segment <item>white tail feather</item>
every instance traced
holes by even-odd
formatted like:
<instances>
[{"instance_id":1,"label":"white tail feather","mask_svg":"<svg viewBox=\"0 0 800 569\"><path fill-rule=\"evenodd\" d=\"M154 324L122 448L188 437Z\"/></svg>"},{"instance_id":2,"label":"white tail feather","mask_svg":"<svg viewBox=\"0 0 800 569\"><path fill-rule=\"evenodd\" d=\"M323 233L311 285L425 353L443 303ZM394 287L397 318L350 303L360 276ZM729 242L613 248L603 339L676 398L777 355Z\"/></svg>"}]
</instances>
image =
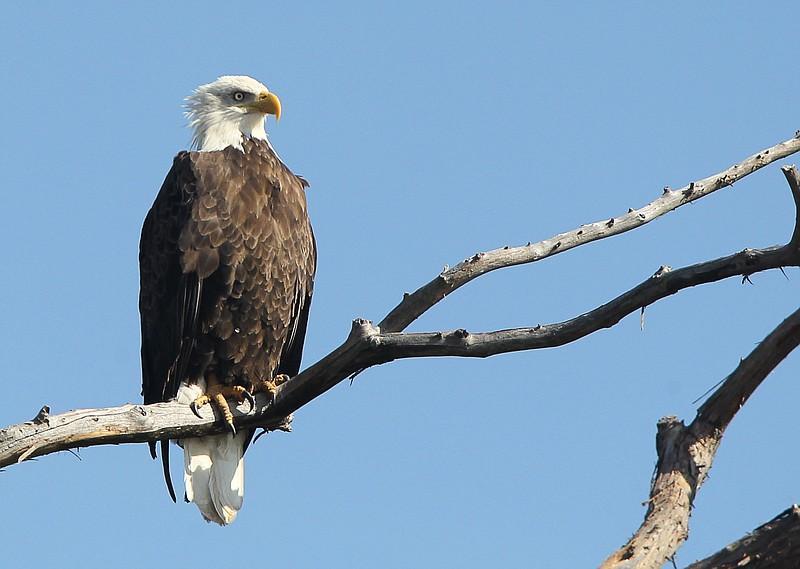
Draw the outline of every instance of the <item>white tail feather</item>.
<instances>
[{"instance_id":1,"label":"white tail feather","mask_svg":"<svg viewBox=\"0 0 800 569\"><path fill-rule=\"evenodd\" d=\"M242 505L244 490L244 478L243 449L248 434L243 432L236 435L225 434L182 440L180 442L184 449L184 481L187 500L196 504L205 520L225 525L232 523ZM204 386L192 385L181 385L177 399L191 401L202 393Z\"/></svg>"},{"instance_id":2,"label":"white tail feather","mask_svg":"<svg viewBox=\"0 0 800 569\"><path fill-rule=\"evenodd\" d=\"M242 506L244 490L244 477L243 448L248 433L240 433L235 436L227 435L219 435L225 439L214 450L210 484L212 502L216 511L226 524L232 523Z\"/></svg>"},{"instance_id":3,"label":"white tail feather","mask_svg":"<svg viewBox=\"0 0 800 569\"><path fill-rule=\"evenodd\" d=\"M185 462L184 479L187 499L196 504L205 519L223 525L232 523L242 505L244 489L244 467L242 455L247 433L240 433L235 436L226 434L183 440Z\"/></svg>"}]
</instances>

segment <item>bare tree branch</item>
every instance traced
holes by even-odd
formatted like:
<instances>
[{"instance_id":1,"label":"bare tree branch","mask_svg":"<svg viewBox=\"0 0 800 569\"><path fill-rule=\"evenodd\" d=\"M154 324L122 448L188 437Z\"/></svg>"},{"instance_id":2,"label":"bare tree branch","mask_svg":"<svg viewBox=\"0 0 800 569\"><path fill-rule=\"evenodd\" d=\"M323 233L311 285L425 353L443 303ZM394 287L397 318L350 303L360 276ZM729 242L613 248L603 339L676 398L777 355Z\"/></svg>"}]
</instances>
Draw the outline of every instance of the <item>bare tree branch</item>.
<instances>
[{"instance_id":1,"label":"bare tree branch","mask_svg":"<svg viewBox=\"0 0 800 569\"><path fill-rule=\"evenodd\" d=\"M737 412L766 377L800 342L800 308L771 332L739 365L698 411L696 417L688 427L674 417L666 417L659 421L656 442L658 460L645 519L639 529L629 541L606 560L600 569L657 569L676 552L688 536L688 522L695 495L707 476L726 428Z\"/></svg>"},{"instance_id":2,"label":"bare tree branch","mask_svg":"<svg viewBox=\"0 0 800 569\"><path fill-rule=\"evenodd\" d=\"M764 270L789 266L800 266L800 255L792 248L787 246L767 249L746 249L739 253L711 261L675 270L664 266L651 277L636 287L607 303L584 314L563 322L482 333L470 333L462 329L445 334L438 332L386 334L374 334L372 341L393 359L436 356L486 357L503 353L560 346L572 342L604 328L610 328L629 314L688 287L717 281L736 275L747 276Z\"/></svg>"},{"instance_id":3,"label":"bare tree branch","mask_svg":"<svg viewBox=\"0 0 800 569\"><path fill-rule=\"evenodd\" d=\"M341 346L279 388L273 405L261 394L252 413L245 413L240 406L233 415L236 426L255 425L270 429L287 427L284 418L359 370L398 359L440 356L485 357L496 354L558 346L577 340L601 329L611 327L628 314L686 288L739 275L747 275L784 266L800 266L800 258L795 247L787 246L764 249L747 249L737 254L675 270L664 267L636 287L598 308L564 322L537 326L481 333L470 333L464 330L422 333L382 333L367 320L356 320L348 338ZM195 418L187 406L174 402L146 405L128 405L112 408L81 410L37 419L0 430L0 468L25 459L75 447L181 438L221 432L222 426L213 419L211 408L204 408L203 420Z\"/></svg>"},{"instance_id":4,"label":"bare tree branch","mask_svg":"<svg viewBox=\"0 0 800 569\"><path fill-rule=\"evenodd\" d=\"M731 185L753 172L775 161L786 157L800 150L800 130L793 138L763 150L718 173L675 190L665 188L662 196L638 209L631 209L625 215L591 223L533 244L515 247L509 247L476 254L453 267L445 270L431 281L414 292L404 295L403 299L378 325L383 332L400 332L432 306L449 294L477 277L500 268L535 262L587 243L609 237L635 229L681 206L706 196L720 189Z\"/></svg>"},{"instance_id":5,"label":"bare tree branch","mask_svg":"<svg viewBox=\"0 0 800 569\"><path fill-rule=\"evenodd\" d=\"M800 507L794 505L742 538L730 544L712 556L689 565L686 569L796 569L800 564Z\"/></svg>"},{"instance_id":6,"label":"bare tree branch","mask_svg":"<svg viewBox=\"0 0 800 569\"><path fill-rule=\"evenodd\" d=\"M57 415L48 415L41 412L34 420L0 429L0 467L5 467L31 458L77 447L85 447L106 444L130 443L189 437L222 432L221 422L215 419L212 411L202 408L198 409L204 419L198 419L187 406L172 402L144 405L129 404L110 408L80 409ZM289 430L290 417L279 417L273 420L264 411L270 404L262 393L256 397L256 407L254 413L247 415L240 406L233 410L237 425L251 425L256 423L271 430Z\"/></svg>"}]
</instances>

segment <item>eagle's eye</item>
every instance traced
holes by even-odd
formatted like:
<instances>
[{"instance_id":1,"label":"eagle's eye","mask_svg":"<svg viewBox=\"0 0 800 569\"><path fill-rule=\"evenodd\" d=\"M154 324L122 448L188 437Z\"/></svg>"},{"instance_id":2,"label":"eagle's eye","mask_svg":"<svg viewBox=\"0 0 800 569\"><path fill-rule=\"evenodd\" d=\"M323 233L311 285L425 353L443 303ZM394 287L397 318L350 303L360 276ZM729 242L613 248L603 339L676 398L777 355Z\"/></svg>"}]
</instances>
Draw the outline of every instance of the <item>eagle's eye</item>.
<instances>
[{"instance_id":1,"label":"eagle's eye","mask_svg":"<svg viewBox=\"0 0 800 569\"><path fill-rule=\"evenodd\" d=\"M245 96L245 94L241 91L235 91L232 95L233 99L238 102L240 102L244 100Z\"/></svg>"}]
</instances>

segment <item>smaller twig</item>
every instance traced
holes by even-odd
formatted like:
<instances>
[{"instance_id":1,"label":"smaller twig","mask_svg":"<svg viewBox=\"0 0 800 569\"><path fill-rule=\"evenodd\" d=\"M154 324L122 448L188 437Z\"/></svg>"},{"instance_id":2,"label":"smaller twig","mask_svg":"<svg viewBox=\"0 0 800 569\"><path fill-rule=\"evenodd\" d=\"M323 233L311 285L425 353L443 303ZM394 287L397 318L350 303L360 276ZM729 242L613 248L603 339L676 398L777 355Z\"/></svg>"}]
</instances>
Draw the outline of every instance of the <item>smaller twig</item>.
<instances>
[{"instance_id":1,"label":"smaller twig","mask_svg":"<svg viewBox=\"0 0 800 569\"><path fill-rule=\"evenodd\" d=\"M39 449L41 445L37 444L34 444L19 456L16 463L20 463L22 462L32 455L35 451Z\"/></svg>"},{"instance_id":2,"label":"smaller twig","mask_svg":"<svg viewBox=\"0 0 800 569\"><path fill-rule=\"evenodd\" d=\"M80 453L70 448L67 448L66 451L73 455L77 460L82 461L82 456L81 458Z\"/></svg>"},{"instance_id":3,"label":"smaller twig","mask_svg":"<svg viewBox=\"0 0 800 569\"><path fill-rule=\"evenodd\" d=\"M252 442L254 444L264 435L270 432L278 430L285 432L292 432L292 426L293 416L294 415L290 414L284 418L283 422L279 423L270 428L260 427L261 431L255 436Z\"/></svg>"},{"instance_id":4,"label":"smaller twig","mask_svg":"<svg viewBox=\"0 0 800 569\"><path fill-rule=\"evenodd\" d=\"M697 398L691 402L692 406L696 404L705 398L726 381L728 377L725 377L714 384L710 387Z\"/></svg>"}]
</instances>

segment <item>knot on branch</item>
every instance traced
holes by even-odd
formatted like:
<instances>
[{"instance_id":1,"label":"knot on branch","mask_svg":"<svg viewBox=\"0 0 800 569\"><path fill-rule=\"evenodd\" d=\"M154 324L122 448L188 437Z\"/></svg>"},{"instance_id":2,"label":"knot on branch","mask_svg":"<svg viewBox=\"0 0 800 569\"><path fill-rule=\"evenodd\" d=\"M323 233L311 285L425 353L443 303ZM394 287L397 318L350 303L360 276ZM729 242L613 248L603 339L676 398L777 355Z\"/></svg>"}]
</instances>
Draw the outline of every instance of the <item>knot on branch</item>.
<instances>
[{"instance_id":1,"label":"knot on branch","mask_svg":"<svg viewBox=\"0 0 800 569\"><path fill-rule=\"evenodd\" d=\"M718 178L718 183L721 187L732 186L735 181L735 179L731 176L727 174L724 174Z\"/></svg>"},{"instance_id":2,"label":"knot on branch","mask_svg":"<svg viewBox=\"0 0 800 569\"><path fill-rule=\"evenodd\" d=\"M672 270L671 266L667 265L663 265L659 267L659 269L650 277L656 279L662 277L666 274L670 272Z\"/></svg>"},{"instance_id":3,"label":"knot on branch","mask_svg":"<svg viewBox=\"0 0 800 569\"><path fill-rule=\"evenodd\" d=\"M740 253L743 258L745 265L751 265L757 262L757 258L760 252L751 248L745 248Z\"/></svg>"},{"instance_id":4,"label":"knot on branch","mask_svg":"<svg viewBox=\"0 0 800 569\"><path fill-rule=\"evenodd\" d=\"M280 422L262 426L260 424L257 428L263 429L253 438L252 444L256 444L261 437L270 432L275 431L292 432L292 427L293 415L289 414L281 419Z\"/></svg>"},{"instance_id":5,"label":"knot on branch","mask_svg":"<svg viewBox=\"0 0 800 569\"><path fill-rule=\"evenodd\" d=\"M673 416L669 416L661 418L657 424L656 447L658 459L655 471L656 476L679 472L681 476L690 500L692 500L697 489L700 469L706 466L706 461L703 457L707 448L714 448L714 440L706 441L705 433L699 433L695 432L697 425L694 423L687 428L681 420ZM701 449L693 448L699 445Z\"/></svg>"},{"instance_id":6,"label":"knot on branch","mask_svg":"<svg viewBox=\"0 0 800 569\"><path fill-rule=\"evenodd\" d=\"M50 409L48 405L43 405L37 414L32 420L31 422L36 425L46 424L49 425L49 417Z\"/></svg>"},{"instance_id":7,"label":"knot on branch","mask_svg":"<svg viewBox=\"0 0 800 569\"><path fill-rule=\"evenodd\" d=\"M465 329L457 329L445 334L444 339L446 343L455 344L463 344L469 342L470 333Z\"/></svg>"},{"instance_id":8,"label":"knot on branch","mask_svg":"<svg viewBox=\"0 0 800 569\"><path fill-rule=\"evenodd\" d=\"M669 453L674 447L676 442L682 437L686 430L684 423L675 416L667 416L661 418L657 424L656 446L657 454L659 457L659 463L661 463L663 457Z\"/></svg>"},{"instance_id":9,"label":"knot on branch","mask_svg":"<svg viewBox=\"0 0 800 569\"><path fill-rule=\"evenodd\" d=\"M372 324L370 320L359 318L353 320L350 333L348 337L348 341L360 341L380 333L380 330Z\"/></svg>"}]
</instances>

